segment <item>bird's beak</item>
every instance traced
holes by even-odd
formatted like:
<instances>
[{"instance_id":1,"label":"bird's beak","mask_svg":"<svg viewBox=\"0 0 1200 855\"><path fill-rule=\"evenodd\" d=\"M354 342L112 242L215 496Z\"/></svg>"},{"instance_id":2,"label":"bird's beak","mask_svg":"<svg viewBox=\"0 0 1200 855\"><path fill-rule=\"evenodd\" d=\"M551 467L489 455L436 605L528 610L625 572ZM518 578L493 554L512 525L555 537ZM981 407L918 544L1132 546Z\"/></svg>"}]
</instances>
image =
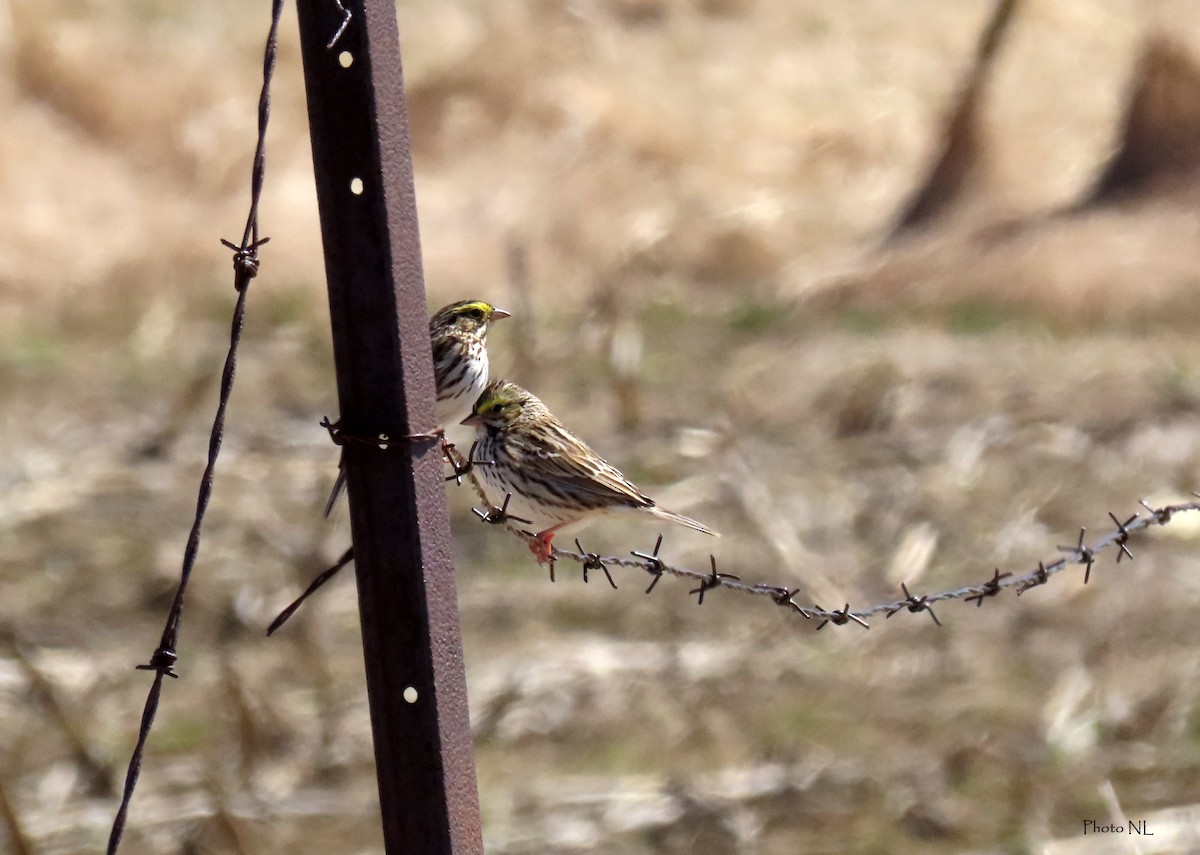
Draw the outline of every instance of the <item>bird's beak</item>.
<instances>
[{"instance_id":1,"label":"bird's beak","mask_svg":"<svg viewBox=\"0 0 1200 855\"><path fill-rule=\"evenodd\" d=\"M491 320L498 320L511 317L511 313L503 309L494 306L491 315Z\"/></svg>"},{"instance_id":2,"label":"bird's beak","mask_svg":"<svg viewBox=\"0 0 1200 855\"><path fill-rule=\"evenodd\" d=\"M459 423L466 426L479 426L483 424L483 420L477 413L471 413Z\"/></svg>"}]
</instances>

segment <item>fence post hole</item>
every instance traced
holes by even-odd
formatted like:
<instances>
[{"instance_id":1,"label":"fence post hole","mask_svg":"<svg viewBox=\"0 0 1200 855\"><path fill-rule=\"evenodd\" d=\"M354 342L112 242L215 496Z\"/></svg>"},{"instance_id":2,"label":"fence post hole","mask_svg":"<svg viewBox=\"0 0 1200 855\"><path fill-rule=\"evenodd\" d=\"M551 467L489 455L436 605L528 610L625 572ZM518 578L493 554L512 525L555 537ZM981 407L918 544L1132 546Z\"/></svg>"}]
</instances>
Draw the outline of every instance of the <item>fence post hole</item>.
<instances>
[{"instance_id":1,"label":"fence post hole","mask_svg":"<svg viewBox=\"0 0 1200 855\"><path fill-rule=\"evenodd\" d=\"M298 0L298 18L327 278L342 429L347 436L391 438L386 451L364 443L347 443L345 458L368 690L386 852L390 855L482 854L482 837L439 443L402 439L434 429L434 387L397 24L394 0L368 0L351 5L352 19L332 50L326 46L344 21L338 4L329 0Z\"/></svg>"}]
</instances>

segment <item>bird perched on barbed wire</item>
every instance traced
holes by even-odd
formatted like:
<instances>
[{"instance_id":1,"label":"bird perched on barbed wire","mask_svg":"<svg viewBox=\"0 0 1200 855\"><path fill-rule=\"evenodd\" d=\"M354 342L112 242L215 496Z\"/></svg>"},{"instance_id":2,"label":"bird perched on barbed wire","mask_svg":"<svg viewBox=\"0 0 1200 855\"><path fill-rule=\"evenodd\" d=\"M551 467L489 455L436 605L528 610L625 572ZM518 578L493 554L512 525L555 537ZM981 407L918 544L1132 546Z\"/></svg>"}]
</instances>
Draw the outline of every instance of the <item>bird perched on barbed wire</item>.
<instances>
[{"instance_id":1,"label":"bird perched on barbed wire","mask_svg":"<svg viewBox=\"0 0 1200 855\"><path fill-rule=\"evenodd\" d=\"M489 371L487 336L491 322L509 317L510 313L482 300L466 300L450 304L436 313L429 322L436 392L435 416L440 426L456 424L466 414L487 383ZM325 509L325 517L329 516L345 485L345 470L340 461L338 475Z\"/></svg>"},{"instance_id":2,"label":"bird perched on barbed wire","mask_svg":"<svg viewBox=\"0 0 1200 855\"><path fill-rule=\"evenodd\" d=\"M529 546L543 564L551 559L551 540L564 529L616 511L640 511L717 537L717 533L695 520L662 508L570 431L532 393L514 383L499 379L490 382L476 401L471 414L461 422L476 427L476 457L485 483L503 499L508 496L506 512L529 522L537 533Z\"/></svg>"}]
</instances>

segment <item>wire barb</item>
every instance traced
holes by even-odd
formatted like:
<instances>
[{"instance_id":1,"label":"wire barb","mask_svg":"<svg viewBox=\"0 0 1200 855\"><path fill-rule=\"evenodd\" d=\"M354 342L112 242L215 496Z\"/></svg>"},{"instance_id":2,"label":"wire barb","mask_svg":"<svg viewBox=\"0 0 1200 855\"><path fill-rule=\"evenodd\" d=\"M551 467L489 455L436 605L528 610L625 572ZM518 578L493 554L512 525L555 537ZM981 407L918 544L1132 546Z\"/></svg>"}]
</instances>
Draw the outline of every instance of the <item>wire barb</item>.
<instances>
[{"instance_id":1,"label":"wire barb","mask_svg":"<svg viewBox=\"0 0 1200 855\"><path fill-rule=\"evenodd\" d=\"M1049 573L1043 562L1039 561L1038 568L1030 579L1020 582L1016 587L1016 592L1018 596L1031 589L1046 584L1049 580Z\"/></svg>"},{"instance_id":2,"label":"wire barb","mask_svg":"<svg viewBox=\"0 0 1200 855\"><path fill-rule=\"evenodd\" d=\"M234 251L233 262L235 273L234 288L239 292L243 291L248 285L250 280L257 276L260 266L260 262L258 258L258 249L271 240L268 236L238 245L226 239L220 239L221 244Z\"/></svg>"},{"instance_id":3,"label":"wire barb","mask_svg":"<svg viewBox=\"0 0 1200 855\"><path fill-rule=\"evenodd\" d=\"M489 506L486 510L478 508L472 508L473 513L483 522L493 525L503 525L510 521L515 521L531 525L531 521L508 513L507 509L512 497L512 493L507 493L500 507Z\"/></svg>"},{"instance_id":4,"label":"wire barb","mask_svg":"<svg viewBox=\"0 0 1200 855\"><path fill-rule=\"evenodd\" d=\"M762 594L770 597L776 605L789 607L806 619L810 619L813 615L794 601L794 597L800 592L780 586L765 584L756 584L750 589L750 593Z\"/></svg>"},{"instance_id":5,"label":"wire barb","mask_svg":"<svg viewBox=\"0 0 1200 855\"><path fill-rule=\"evenodd\" d=\"M580 553L583 557L582 563L582 574L584 583L588 583L588 577L589 571L599 570L603 572L612 589L616 590L618 587L613 579L610 571L599 554L585 551L578 538L575 538L575 544Z\"/></svg>"},{"instance_id":6,"label":"wire barb","mask_svg":"<svg viewBox=\"0 0 1200 855\"><path fill-rule=\"evenodd\" d=\"M473 471L476 466L490 466L495 465L494 461L476 459L475 454L479 443L477 439L473 442L465 460L459 455L455 446L443 439L443 453L453 470L453 475L446 477L445 482L453 481L458 485L462 485L462 479Z\"/></svg>"},{"instance_id":7,"label":"wire barb","mask_svg":"<svg viewBox=\"0 0 1200 855\"><path fill-rule=\"evenodd\" d=\"M326 45L326 50L332 50L342 37L351 22L353 16L350 10L344 6L342 0L331 0L341 13L343 17L337 30Z\"/></svg>"},{"instance_id":8,"label":"wire barb","mask_svg":"<svg viewBox=\"0 0 1200 855\"><path fill-rule=\"evenodd\" d=\"M831 623L837 626L841 626L853 621L867 629L870 628L866 621L859 616L850 611L850 607L848 603L840 610L826 611L818 606L817 610L825 614L825 619L815 628L819 631L827 625Z\"/></svg>"},{"instance_id":9,"label":"wire barb","mask_svg":"<svg viewBox=\"0 0 1200 855\"><path fill-rule=\"evenodd\" d=\"M646 595L650 594L663 575L665 566L659 555L663 539L663 534L659 533L651 555L636 551L631 551L632 555L645 561L644 569L654 577L645 591Z\"/></svg>"},{"instance_id":10,"label":"wire barb","mask_svg":"<svg viewBox=\"0 0 1200 855\"><path fill-rule=\"evenodd\" d=\"M1140 499L1139 504L1145 508L1155 520L1157 525L1165 525L1169 523L1173 513L1173 509L1167 506L1157 509L1151 507L1145 499Z\"/></svg>"},{"instance_id":11,"label":"wire barb","mask_svg":"<svg viewBox=\"0 0 1200 855\"><path fill-rule=\"evenodd\" d=\"M775 600L777 604L782 605L789 606L797 612L804 618L808 620L813 617L813 613L796 603L793 598L789 598L784 601Z\"/></svg>"},{"instance_id":12,"label":"wire barb","mask_svg":"<svg viewBox=\"0 0 1200 855\"><path fill-rule=\"evenodd\" d=\"M1130 517L1123 523L1110 511L1108 515L1116 526L1118 534L1112 541L1120 548L1115 562L1119 564L1123 557L1127 557L1132 561L1134 557L1131 551L1128 549L1127 544L1130 534L1128 527L1140 516L1136 513Z\"/></svg>"},{"instance_id":13,"label":"wire barb","mask_svg":"<svg viewBox=\"0 0 1200 855\"><path fill-rule=\"evenodd\" d=\"M174 649L167 647L159 647L152 655L149 662L135 666L135 670L155 671L165 676L177 679L179 675L174 671L174 666L178 660L178 655Z\"/></svg>"},{"instance_id":14,"label":"wire barb","mask_svg":"<svg viewBox=\"0 0 1200 855\"><path fill-rule=\"evenodd\" d=\"M884 619L889 619L903 608L912 613L916 613L927 610L936 626L943 626L933 611L929 596L915 596L910 593L905 583L901 582L901 586L906 599L902 605L887 612Z\"/></svg>"},{"instance_id":15,"label":"wire barb","mask_svg":"<svg viewBox=\"0 0 1200 855\"><path fill-rule=\"evenodd\" d=\"M698 605L702 605L704 600L704 596L707 591L721 586L725 579L740 580L740 576L729 574L718 574L715 556L710 553L711 574L702 580L698 588L689 591L689 595L698 595Z\"/></svg>"},{"instance_id":16,"label":"wire barb","mask_svg":"<svg viewBox=\"0 0 1200 855\"><path fill-rule=\"evenodd\" d=\"M995 568L993 578L985 583L973 594L964 598L965 602L975 602L976 606L980 607L985 599L993 597L999 594L1002 589L1001 582L1004 579L1012 576L1012 572L1001 573L999 568Z\"/></svg>"},{"instance_id":17,"label":"wire barb","mask_svg":"<svg viewBox=\"0 0 1200 855\"><path fill-rule=\"evenodd\" d=\"M1085 586L1090 580L1090 573L1095 560L1094 550L1085 545L1084 540L1086 532L1086 528L1081 527L1077 544L1073 546L1057 546L1058 550L1072 555L1072 563L1086 565L1084 582Z\"/></svg>"}]
</instances>

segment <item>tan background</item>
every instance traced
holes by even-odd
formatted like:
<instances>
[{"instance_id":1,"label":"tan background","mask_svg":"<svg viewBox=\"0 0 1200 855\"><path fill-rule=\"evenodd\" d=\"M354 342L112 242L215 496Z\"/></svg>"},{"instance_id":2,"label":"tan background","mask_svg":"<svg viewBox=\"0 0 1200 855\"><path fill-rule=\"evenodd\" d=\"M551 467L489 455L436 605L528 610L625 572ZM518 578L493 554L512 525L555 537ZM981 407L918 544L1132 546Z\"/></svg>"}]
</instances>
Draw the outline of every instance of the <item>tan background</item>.
<instances>
[{"instance_id":1,"label":"tan background","mask_svg":"<svg viewBox=\"0 0 1200 855\"><path fill-rule=\"evenodd\" d=\"M731 573L791 587L829 607L894 599L900 582L931 591L1028 568L1147 496L1173 498L1200 486L1197 185L1185 174L1125 203L1062 214L1086 194L1118 142L1123 107L1148 33L1163 32L1200 57L1200 15L1192 2L1029 0L1018 10L984 93L978 161L961 204L922 235L881 250L888 226L925 173L991 7L988 2L756 0L457 1L400 4L430 305L479 296L518 313L494 331L493 365L539 392L559 415L665 504L725 531L722 541L668 531L668 557L703 568L711 548ZM1049 587L975 607L943 605L939 630L922 614L820 632L768 604L715 590L700 609L681 583L617 574L618 592L561 566L553 586L517 541L474 522L466 489L450 489L487 848L494 853L1040 852L1118 811L1149 824L1161 851L1195 851L1200 843L1168 835L1200 795L1196 544L1190 519L1133 542L1134 564L1103 559L1085 590L1075 570ZM116 801L90 780L79 751L120 776L149 679L133 669L157 643L191 514L233 297L222 238L241 234L268 3L196 3L0 0L0 625L0 791L35 853L97 852ZM352 580L340 578L273 640L261 634L273 614L348 542L345 517L319 518L337 457L316 422L336 410L294 11L282 29L263 209L264 248L216 489L183 628L181 680L168 685L122 852L378 852L379 840ZM587 531L585 547L616 552L650 547L655 527L612 519ZM1077 852L1119 841L1090 835Z\"/></svg>"}]
</instances>

